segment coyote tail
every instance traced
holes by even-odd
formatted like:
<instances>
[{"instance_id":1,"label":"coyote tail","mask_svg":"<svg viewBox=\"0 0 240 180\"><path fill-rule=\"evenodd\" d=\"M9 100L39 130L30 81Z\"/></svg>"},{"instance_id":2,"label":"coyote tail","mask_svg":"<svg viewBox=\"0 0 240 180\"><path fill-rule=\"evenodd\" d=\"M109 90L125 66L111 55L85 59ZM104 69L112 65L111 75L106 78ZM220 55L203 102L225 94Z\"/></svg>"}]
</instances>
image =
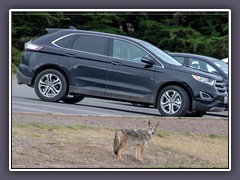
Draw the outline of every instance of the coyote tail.
<instances>
[{"instance_id":1,"label":"coyote tail","mask_svg":"<svg viewBox=\"0 0 240 180\"><path fill-rule=\"evenodd\" d=\"M121 133L123 133L119 130L117 131L116 131L114 140L113 149L115 154L117 155L120 143L121 139Z\"/></svg>"}]
</instances>

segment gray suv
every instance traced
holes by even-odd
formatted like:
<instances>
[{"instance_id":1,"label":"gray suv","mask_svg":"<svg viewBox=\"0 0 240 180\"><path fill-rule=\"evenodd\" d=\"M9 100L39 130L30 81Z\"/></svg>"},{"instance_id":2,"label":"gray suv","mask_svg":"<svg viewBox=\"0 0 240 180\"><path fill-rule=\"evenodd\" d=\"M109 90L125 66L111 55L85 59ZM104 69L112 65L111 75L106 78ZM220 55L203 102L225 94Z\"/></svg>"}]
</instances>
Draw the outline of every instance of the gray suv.
<instances>
[{"instance_id":1,"label":"gray suv","mask_svg":"<svg viewBox=\"0 0 240 180\"><path fill-rule=\"evenodd\" d=\"M67 103L76 103L88 96L99 98L111 99L156 106L162 116L185 116L189 111L198 116L204 115L206 111L223 111L227 107L228 101L228 94L224 83L222 77L212 74L182 66L179 62L164 52L148 42L129 37L105 33L78 30L74 29L55 29L47 28L45 34L25 44L25 50L19 67L17 73L17 79L19 84L26 84L34 88L37 95L40 99L45 101L56 102L61 100Z\"/></svg>"}]
</instances>

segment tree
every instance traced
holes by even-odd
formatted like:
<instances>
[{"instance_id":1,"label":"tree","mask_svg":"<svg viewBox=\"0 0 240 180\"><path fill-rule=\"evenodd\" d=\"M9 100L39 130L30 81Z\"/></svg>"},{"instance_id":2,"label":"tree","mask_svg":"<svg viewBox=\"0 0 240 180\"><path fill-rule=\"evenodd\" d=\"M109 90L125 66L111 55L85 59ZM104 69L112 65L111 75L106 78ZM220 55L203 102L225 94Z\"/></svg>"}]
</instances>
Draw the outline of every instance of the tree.
<instances>
[{"instance_id":1,"label":"tree","mask_svg":"<svg viewBox=\"0 0 240 180\"><path fill-rule=\"evenodd\" d=\"M109 33L126 35L148 41L159 48L177 52L184 52L195 53L215 57L220 59L228 56L228 12L73 12L13 12L12 17L12 47L13 63L18 65L20 59L19 59L24 47L24 43L35 37L39 37L45 28L67 28L70 26L74 26L79 29L105 32Z\"/></svg>"}]
</instances>

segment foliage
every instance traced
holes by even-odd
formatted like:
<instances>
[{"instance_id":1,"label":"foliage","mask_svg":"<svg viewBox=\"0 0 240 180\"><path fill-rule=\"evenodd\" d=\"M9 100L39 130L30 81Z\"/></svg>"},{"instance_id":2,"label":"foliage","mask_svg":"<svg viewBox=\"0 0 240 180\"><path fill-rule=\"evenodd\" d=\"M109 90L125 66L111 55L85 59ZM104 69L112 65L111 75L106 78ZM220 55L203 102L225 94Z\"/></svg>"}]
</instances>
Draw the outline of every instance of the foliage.
<instances>
[{"instance_id":1,"label":"foliage","mask_svg":"<svg viewBox=\"0 0 240 180\"><path fill-rule=\"evenodd\" d=\"M45 28L67 28L70 26L74 26L79 29L98 31L110 33L119 34L135 37L144 40L148 41L161 49L177 52L184 52L195 53L210 56L221 59L229 56L228 55L228 12L157 12L81 12L13 12L12 17L12 55L13 63L17 66L19 63L20 57L24 47L24 43L31 39L39 36Z\"/></svg>"},{"instance_id":2,"label":"foliage","mask_svg":"<svg viewBox=\"0 0 240 180\"><path fill-rule=\"evenodd\" d=\"M12 50L12 61L17 67L19 65L22 54L22 52L15 47L13 45Z\"/></svg>"}]
</instances>

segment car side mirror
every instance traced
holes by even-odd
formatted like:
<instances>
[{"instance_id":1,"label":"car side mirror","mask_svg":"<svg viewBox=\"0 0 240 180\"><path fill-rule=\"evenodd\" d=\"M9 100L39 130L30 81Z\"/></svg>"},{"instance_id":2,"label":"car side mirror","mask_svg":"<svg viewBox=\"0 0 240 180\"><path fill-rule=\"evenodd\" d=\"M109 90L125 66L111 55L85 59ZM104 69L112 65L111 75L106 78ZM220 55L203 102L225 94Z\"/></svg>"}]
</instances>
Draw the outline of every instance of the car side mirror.
<instances>
[{"instance_id":1,"label":"car side mirror","mask_svg":"<svg viewBox=\"0 0 240 180\"><path fill-rule=\"evenodd\" d=\"M141 62L145 63L152 66L153 64L154 66L154 60L153 62L152 58L143 56L141 59Z\"/></svg>"}]
</instances>

